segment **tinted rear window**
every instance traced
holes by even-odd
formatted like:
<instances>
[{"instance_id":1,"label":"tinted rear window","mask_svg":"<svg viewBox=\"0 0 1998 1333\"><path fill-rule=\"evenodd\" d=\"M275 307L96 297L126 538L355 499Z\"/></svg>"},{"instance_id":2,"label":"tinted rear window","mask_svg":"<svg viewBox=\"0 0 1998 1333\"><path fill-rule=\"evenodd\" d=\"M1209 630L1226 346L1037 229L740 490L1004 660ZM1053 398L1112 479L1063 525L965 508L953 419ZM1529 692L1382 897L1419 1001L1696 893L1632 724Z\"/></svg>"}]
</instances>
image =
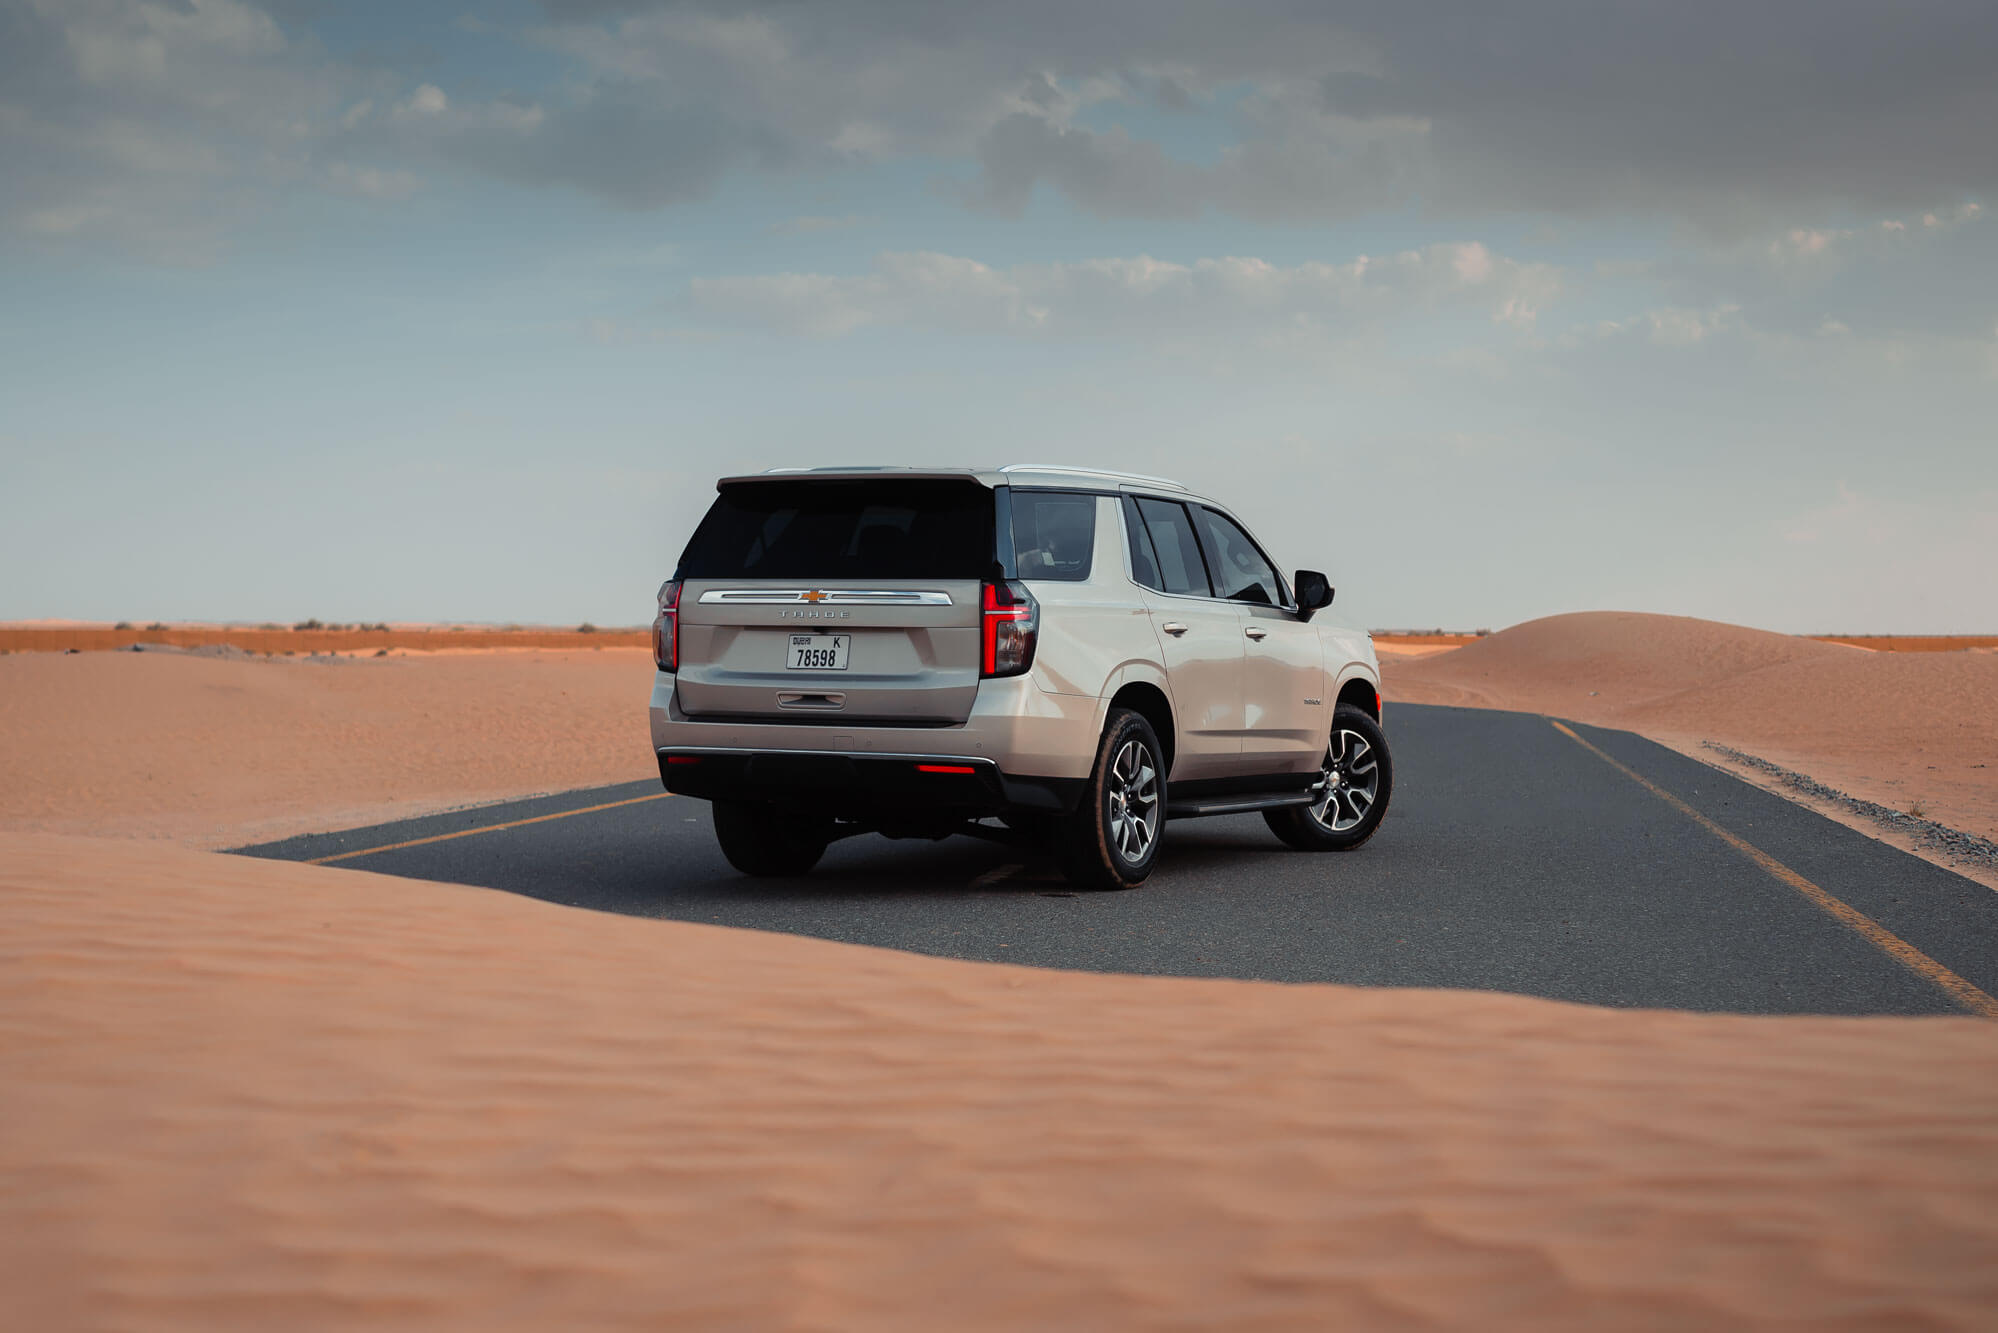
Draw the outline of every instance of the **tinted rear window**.
<instances>
[{"instance_id":1,"label":"tinted rear window","mask_svg":"<svg viewBox=\"0 0 1998 1333\"><path fill-rule=\"evenodd\" d=\"M680 561L680 577L689 579L794 578L824 582L839 579L979 579L993 562L993 494L975 482L868 481L757 482L730 486L719 495L692 537Z\"/></svg>"},{"instance_id":2,"label":"tinted rear window","mask_svg":"<svg viewBox=\"0 0 1998 1333\"><path fill-rule=\"evenodd\" d=\"M1095 494L1014 489L1011 493L1012 532L1018 575L1024 579L1086 582L1090 573L1095 537L1097 502Z\"/></svg>"}]
</instances>

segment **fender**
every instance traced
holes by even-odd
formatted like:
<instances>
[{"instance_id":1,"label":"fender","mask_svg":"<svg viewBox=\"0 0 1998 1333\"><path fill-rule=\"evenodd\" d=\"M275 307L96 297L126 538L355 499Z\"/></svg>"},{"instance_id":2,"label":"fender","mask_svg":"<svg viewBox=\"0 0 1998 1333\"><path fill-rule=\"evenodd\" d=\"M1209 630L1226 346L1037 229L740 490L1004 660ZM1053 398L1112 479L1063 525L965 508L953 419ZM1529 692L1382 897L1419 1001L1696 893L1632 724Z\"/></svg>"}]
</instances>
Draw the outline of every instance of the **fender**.
<instances>
[{"instance_id":1,"label":"fender","mask_svg":"<svg viewBox=\"0 0 1998 1333\"><path fill-rule=\"evenodd\" d=\"M1164 694L1173 711L1176 731L1179 708L1166 673L1156 664L1141 660L1132 660L1123 663L1111 673L1098 694L1097 723L1099 731L1106 721L1111 699L1125 686L1134 683L1142 683L1154 686ZM1177 748L1178 739L1175 735L1170 742Z\"/></svg>"},{"instance_id":2,"label":"fender","mask_svg":"<svg viewBox=\"0 0 1998 1333\"><path fill-rule=\"evenodd\" d=\"M1326 700L1328 707L1336 707L1336 702L1349 684L1355 681L1365 681L1374 692L1374 705L1368 710L1379 720L1380 679L1377 671L1360 662L1349 662L1339 673L1332 685L1331 695Z\"/></svg>"}]
</instances>

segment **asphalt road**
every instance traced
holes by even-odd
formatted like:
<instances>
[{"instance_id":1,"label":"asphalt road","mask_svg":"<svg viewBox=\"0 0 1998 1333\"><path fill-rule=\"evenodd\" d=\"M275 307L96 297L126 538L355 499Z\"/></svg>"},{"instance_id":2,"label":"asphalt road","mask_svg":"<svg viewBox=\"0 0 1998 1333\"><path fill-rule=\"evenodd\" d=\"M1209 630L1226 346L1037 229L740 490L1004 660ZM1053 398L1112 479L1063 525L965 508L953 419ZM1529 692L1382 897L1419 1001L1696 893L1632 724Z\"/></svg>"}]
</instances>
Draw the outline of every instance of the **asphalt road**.
<instances>
[{"instance_id":1,"label":"asphalt road","mask_svg":"<svg viewBox=\"0 0 1998 1333\"><path fill-rule=\"evenodd\" d=\"M1604 1005L1755 1013L1960 1014L1998 996L1998 894L1634 735L1510 713L1391 704L1386 720L1398 782L1383 831L1353 854L1305 854L1283 848L1255 815L1173 822L1151 881L1131 893L1072 894L1049 867L1006 845L959 837L935 843L860 837L836 843L809 878L764 882L735 875L716 848L705 803L661 795L655 782L627 784L246 848L243 853L487 887L600 911L772 930L962 958L1100 971L1506 991Z\"/></svg>"}]
</instances>

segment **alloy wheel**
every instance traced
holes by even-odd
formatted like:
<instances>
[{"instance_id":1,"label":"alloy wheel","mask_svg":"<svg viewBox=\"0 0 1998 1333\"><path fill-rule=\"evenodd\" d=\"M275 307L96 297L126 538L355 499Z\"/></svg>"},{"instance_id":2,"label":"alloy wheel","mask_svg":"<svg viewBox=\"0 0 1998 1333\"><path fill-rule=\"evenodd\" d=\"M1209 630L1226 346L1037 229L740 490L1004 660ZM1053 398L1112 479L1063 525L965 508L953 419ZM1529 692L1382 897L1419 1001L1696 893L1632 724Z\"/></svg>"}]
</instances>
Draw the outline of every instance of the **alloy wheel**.
<instances>
[{"instance_id":1,"label":"alloy wheel","mask_svg":"<svg viewBox=\"0 0 1998 1333\"><path fill-rule=\"evenodd\" d=\"M1315 821L1336 832L1345 832L1359 825L1378 799L1380 774L1371 743L1357 732L1342 728L1334 733L1310 810Z\"/></svg>"},{"instance_id":2,"label":"alloy wheel","mask_svg":"<svg viewBox=\"0 0 1998 1333\"><path fill-rule=\"evenodd\" d=\"M1106 785L1111 840L1124 862L1135 866L1142 863L1156 839L1161 819L1158 777L1153 756L1143 741L1134 738L1124 741L1111 766Z\"/></svg>"}]
</instances>

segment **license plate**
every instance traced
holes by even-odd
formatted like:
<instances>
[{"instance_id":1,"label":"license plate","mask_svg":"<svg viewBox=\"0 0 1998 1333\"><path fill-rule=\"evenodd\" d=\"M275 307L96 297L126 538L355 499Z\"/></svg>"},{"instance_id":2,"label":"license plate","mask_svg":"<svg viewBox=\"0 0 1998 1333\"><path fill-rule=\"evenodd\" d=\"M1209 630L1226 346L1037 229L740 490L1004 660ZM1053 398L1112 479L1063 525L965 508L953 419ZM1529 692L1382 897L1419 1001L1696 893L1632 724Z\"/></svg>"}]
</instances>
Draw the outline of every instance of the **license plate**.
<instances>
[{"instance_id":1,"label":"license plate","mask_svg":"<svg viewBox=\"0 0 1998 1333\"><path fill-rule=\"evenodd\" d=\"M823 635L813 634L795 634L790 636L787 666L789 670L847 670L851 636L844 634Z\"/></svg>"}]
</instances>

